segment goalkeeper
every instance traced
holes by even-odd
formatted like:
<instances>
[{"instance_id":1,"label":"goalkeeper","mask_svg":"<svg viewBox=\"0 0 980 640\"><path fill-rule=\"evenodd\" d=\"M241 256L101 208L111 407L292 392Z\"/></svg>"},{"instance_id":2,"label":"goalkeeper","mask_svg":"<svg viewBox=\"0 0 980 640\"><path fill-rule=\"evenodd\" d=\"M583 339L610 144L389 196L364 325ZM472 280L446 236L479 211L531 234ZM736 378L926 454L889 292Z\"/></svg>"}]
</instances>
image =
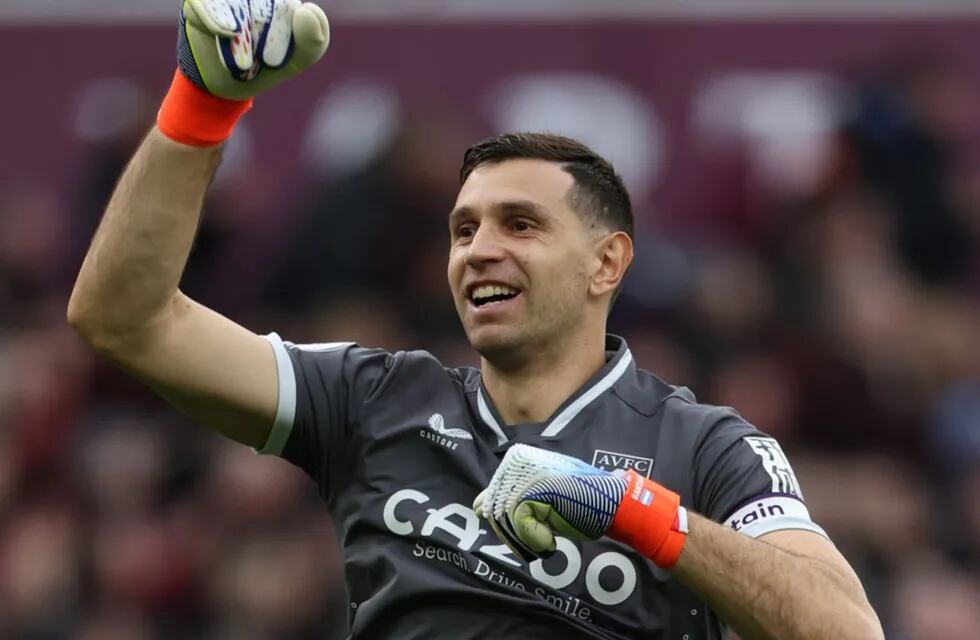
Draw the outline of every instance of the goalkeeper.
<instances>
[{"instance_id":1,"label":"goalkeeper","mask_svg":"<svg viewBox=\"0 0 980 640\"><path fill-rule=\"evenodd\" d=\"M340 530L353 638L485 639L489 638L720 639L729 624L745 639L877 640L883 633L853 570L810 517L792 470L779 445L728 409L700 405L686 389L672 387L636 366L625 340L606 334L606 315L633 257L630 199L610 164L577 141L543 134L506 134L481 142L465 153L458 198L449 216L448 281L462 324L481 361L481 369L445 367L425 351L391 353L347 343L293 345L273 333L259 336L185 296L178 286L197 228L204 194L219 162L222 145L258 94L314 64L329 46L329 23L320 8L294 0L185 0L180 10L176 73L159 115L115 189L76 281L67 318L86 341L186 413L243 444L290 461L310 474Z\"/></svg>"}]
</instances>

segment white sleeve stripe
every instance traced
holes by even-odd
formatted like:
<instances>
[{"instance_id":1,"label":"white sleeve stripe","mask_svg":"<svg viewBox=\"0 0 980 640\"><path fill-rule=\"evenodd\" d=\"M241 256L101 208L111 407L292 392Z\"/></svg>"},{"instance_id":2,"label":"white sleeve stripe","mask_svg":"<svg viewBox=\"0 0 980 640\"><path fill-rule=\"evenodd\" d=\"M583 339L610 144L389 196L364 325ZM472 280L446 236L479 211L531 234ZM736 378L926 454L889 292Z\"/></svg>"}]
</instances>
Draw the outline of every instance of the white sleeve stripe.
<instances>
[{"instance_id":1,"label":"white sleeve stripe","mask_svg":"<svg viewBox=\"0 0 980 640\"><path fill-rule=\"evenodd\" d=\"M774 520L751 527L744 528L739 532L751 538L758 538L769 533L786 530L806 530L816 533L829 540L828 534L818 525L808 520L796 518L783 518Z\"/></svg>"},{"instance_id":2,"label":"white sleeve stripe","mask_svg":"<svg viewBox=\"0 0 980 640\"><path fill-rule=\"evenodd\" d=\"M751 538L757 538L768 533L783 530L808 530L828 538L824 530L813 522L804 503L793 496L766 495L749 502L728 517L724 522L732 529Z\"/></svg>"},{"instance_id":3,"label":"white sleeve stripe","mask_svg":"<svg viewBox=\"0 0 980 640\"><path fill-rule=\"evenodd\" d=\"M260 449L253 449L256 453L261 454L281 455L287 441L292 430L295 417L297 398L296 385L292 362L279 335L275 333L271 333L263 337L272 345L276 361L278 378L278 395L277 410L274 423L265 445Z\"/></svg>"}]
</instances>

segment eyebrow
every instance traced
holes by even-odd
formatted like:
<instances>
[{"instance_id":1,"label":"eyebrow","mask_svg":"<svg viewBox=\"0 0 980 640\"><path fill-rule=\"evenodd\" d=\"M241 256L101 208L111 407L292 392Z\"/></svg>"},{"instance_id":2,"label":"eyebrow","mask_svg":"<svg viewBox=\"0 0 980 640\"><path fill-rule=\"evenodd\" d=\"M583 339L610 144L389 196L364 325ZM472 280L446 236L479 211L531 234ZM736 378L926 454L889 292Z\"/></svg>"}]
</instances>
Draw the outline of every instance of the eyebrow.
<instances>
[{"instance_id":1,"label":"eyebrow","mask_svg":"<svg viewBox=\"0 0 980 640\"><path fill-rule=\"evenodd\" d=\"M490 208L512 214L517 213L544 215L545 211L544 207L537 203L527 200L507 200L494 202ZM449 223L452 224L458 219L472 215L474 211L472 207L464 205L456 208L451 211L449 215Z\"/></svg>"},{"instance_id":2,"label":"eyebrow","mask_svg":"<svg viewBox=\"0 0 980 640\"><path fill-rule=\"evenodd\" d=\"M448 220L451 227L457 219L469 216L472 212L472 208L467 206L461 206L453 209L449 214Z\"/></svg>"}]
</instances>

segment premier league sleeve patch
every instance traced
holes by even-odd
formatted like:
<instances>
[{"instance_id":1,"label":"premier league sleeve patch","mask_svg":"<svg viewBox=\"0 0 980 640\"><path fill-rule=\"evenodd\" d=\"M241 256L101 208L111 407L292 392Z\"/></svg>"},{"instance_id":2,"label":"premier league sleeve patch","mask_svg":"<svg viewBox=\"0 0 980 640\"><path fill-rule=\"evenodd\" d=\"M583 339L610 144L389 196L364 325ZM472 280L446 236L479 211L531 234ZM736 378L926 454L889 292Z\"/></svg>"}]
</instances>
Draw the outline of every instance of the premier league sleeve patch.
<instances>
[{"instance_id":1,"label":"premier league sleeve patch","mask_svg":"<svg viewBox=\"0 0 980 640\"><path fill-rule=\"evenodd\" d=\"M742 438L751 448L754 453L761 458L763 467L772 480L772 493L791 494L803 498L802 491L790 464L777 441L773 438L761 436L749 436Z\"/></svg>"}]
</instances>

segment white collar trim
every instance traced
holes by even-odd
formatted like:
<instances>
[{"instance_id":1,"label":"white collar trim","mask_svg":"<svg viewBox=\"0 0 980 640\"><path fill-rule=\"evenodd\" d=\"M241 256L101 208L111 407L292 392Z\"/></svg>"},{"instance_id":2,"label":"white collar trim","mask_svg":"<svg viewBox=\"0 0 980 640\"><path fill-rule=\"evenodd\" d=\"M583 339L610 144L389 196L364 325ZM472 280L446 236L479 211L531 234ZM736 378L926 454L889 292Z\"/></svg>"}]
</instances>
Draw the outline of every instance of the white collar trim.
<instances>
[{"instance_id":1,"label":"white collar trim","mask_svg":"<svg viewBox=\"0 0 980 640\"><path fill-rule=\"evenodd\" d=\"M508 440L501 427L493 415L485 399L482 386L478 389L478 411L483 421L493 430L497 437L498 445L504 445Z\"/></svg>"},{"instance_id":2,"label":"white collar trim","mask_svg":"<svg viewBox=\"0 0 980 640\"><path fill-rule=\"evenodd\" d=\"M551 420L541 433L541 437L553 437L557 435L587 406L616 383L626 372L633 360L630 350L627 348L620 359L610 371ZM493 430L497 437L499 446L504 444L508 439L490 409L481 386L478 390L478 409L481 419Z\"/></svg>"}]
</instances>

